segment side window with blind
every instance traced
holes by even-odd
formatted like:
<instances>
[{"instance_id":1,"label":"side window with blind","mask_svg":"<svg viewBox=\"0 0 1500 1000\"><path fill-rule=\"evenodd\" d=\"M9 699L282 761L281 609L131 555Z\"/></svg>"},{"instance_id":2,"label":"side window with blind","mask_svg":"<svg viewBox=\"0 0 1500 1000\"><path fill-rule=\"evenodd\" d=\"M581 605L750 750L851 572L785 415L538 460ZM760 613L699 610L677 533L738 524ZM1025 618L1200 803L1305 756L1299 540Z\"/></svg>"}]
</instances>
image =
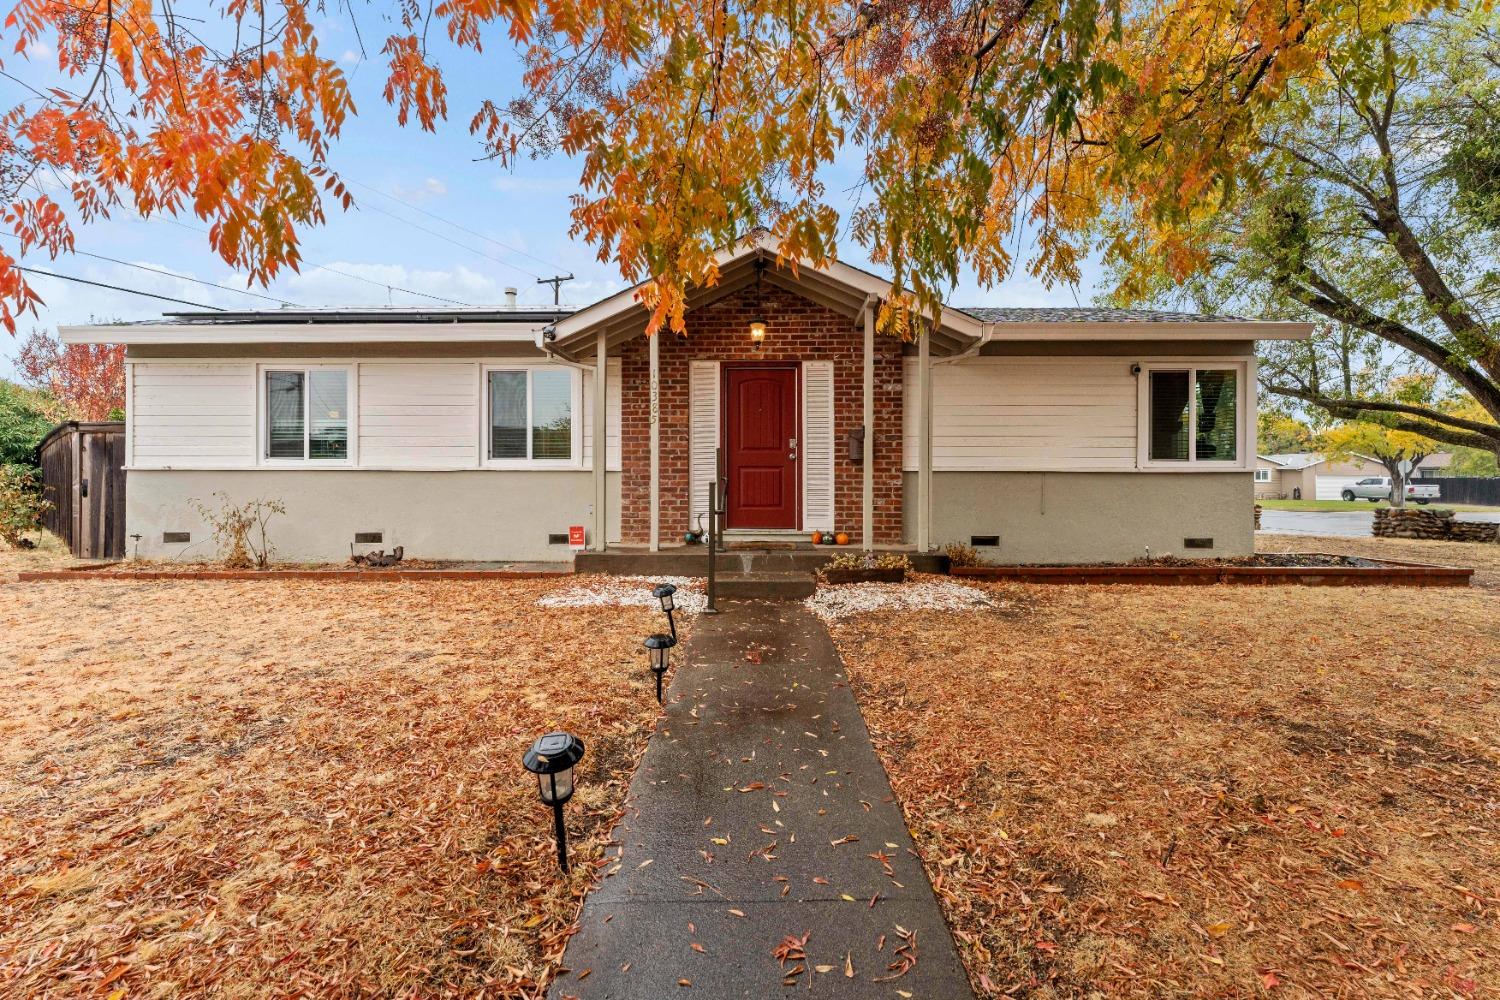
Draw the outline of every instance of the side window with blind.
<instances>
[{"instance_id":1,"label":"side window with blind","mask_svg":"<svg viewBox=\"0 0 1500 1000\"><path fill-rule=\"evenodd\" d=\"M1143 443L1149 464L1237 464L1240 458L1241 393L1242 369L1235 367L1216 368L1163 366L1149 368L1143 375L1146 382L1143 398L1145 405Z\"/></svg>"},{"instance_id":2,"label":"side window with blind","mask_svg":"<svg viewBox=\"0 0 1500 1000\"><path fill-rule=\"evenodd\" d=\"M347 368L312 367L308 368L266 370L264 378L265 417L266 421L264 458L277 461L347 462L349 458L349 414L350 374Z\"/></svg>"},{"instance_id":3,"label":"side window with blind","mask_svg":"<svg viewBox=\"0 0 1500 1000\"><path fill-rule=\"evenodd\" d=\"M534 367L509 370L493 369L487 373L488 429L487 456L492 463L511 463L572 464L576 456L574 411L575 381L573 370Z\"/></svg>"}]
</instances>

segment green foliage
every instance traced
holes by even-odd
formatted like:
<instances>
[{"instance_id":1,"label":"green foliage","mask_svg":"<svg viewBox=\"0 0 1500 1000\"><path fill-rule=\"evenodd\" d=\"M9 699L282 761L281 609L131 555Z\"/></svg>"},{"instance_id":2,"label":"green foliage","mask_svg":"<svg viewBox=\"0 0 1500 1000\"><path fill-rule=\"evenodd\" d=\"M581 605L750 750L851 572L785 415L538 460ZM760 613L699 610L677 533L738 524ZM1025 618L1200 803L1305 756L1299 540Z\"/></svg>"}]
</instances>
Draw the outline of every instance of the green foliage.
<instances>
[{"instance_id":1,"label":"green foliage","mask_svg":"<svg viewBox=\"0 0 1500 1000\"><path fill-rule=\"evenodd\" d=\"M40 477L36 470L27 466L0 463L0 540L13 547L29 546L24 536L39 528L42 516L51 505L42 498Z\"/></svg>"},{"instance_id":2,"label":"green foliage","mask_svg":"<svg viewBox=\"0 0 1500 1000\"><path fill-rule=\"evenodd\" d=\"M0 464L33 465L35 447L55 423L47 408L47 402L40 394L0 379Z\"/></svg>"},{"instance_id":3,"label":"green foliage","mask_svg":"<svg viewBox=\"0 0 1500 1000\"><path fill-rule=\"evenodd\" d=\"M1294 415L1274 407L1267 407L1259 410L1257 417L1258 424L1257 449L1260 454L1281 454L1313 451L1316 432L1311 426Z\"/></svg>"},{"instance_id":4,"label":"green foliage","mask_svg":"<svg viewBox=\"0 0 1500 1000\"><path fill-rule=\"evenodd\" d=\"M1452 453L1453 457L1452 461L1445 471L1445 475L1475 477L1500 477L1500 463L1494 453L1477 449L1465 448L1453 448Z\"/></svg>"},{"instance_id":5,"label":"green foliage","mask_svg":"<svg viewBox=\"0 0 1500 1000\"><path fill-rule=\"evenodd\" d=\"M1444 159L1444 166L1455 187L1455 208L1489 231L1500 230L1500 124L1491 113L1470 113L1465 124L1466 134L1451 147Z\"/></svg>"}]
</instances>

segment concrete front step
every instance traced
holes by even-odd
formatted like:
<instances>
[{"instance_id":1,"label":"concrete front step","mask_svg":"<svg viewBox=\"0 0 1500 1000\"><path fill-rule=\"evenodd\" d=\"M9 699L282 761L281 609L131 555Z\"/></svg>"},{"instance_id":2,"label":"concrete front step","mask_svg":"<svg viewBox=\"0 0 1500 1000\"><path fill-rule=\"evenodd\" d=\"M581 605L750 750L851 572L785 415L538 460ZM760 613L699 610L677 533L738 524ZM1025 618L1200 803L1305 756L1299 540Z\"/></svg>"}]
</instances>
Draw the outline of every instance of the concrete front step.
<instances>
[{"instance_id":1,"label":"concrete front step","mask_svg":"<svg viewBox=\"0 0 1500 1000\"><path fill-rule=\"evenodd\" d=\"M721 574L716 577L717 597L731 599L799 600L812 595L816 589L816 579L812 572L741 572Z\"/></svg>"}]
</instances>

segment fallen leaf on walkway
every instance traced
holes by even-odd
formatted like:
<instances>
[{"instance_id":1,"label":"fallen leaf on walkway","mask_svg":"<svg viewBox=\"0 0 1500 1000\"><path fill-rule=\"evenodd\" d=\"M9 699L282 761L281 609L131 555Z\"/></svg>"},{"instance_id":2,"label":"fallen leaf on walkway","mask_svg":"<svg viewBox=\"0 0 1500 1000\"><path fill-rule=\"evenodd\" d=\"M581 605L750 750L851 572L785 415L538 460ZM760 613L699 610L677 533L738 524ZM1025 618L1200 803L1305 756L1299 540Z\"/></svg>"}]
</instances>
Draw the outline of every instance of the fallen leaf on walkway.
<instances>
[{"instance_id":1,"label":"fallen leaf on walkway","mask_svg":"<svg viewBox=\"0 0 1500 1000\"><path fill-rule=\"evenodd\" d=\"M846 951L846 958L844 966L844 974L846 978L854 978L855 974L854 968L852 962L852 953Z\"/></svg>"},{"instance_id":2,"label":"fallen leaf on walkway","mask_svg":"<svg viewBox=\"0 0 1500 1000\"><path fill-rule=\"evenodd\" d=\"M855 835L846 835L846 836L830 841L831 846L839 846L843 844L856 842L860 839Z\"/></svg>"}]
</instances>

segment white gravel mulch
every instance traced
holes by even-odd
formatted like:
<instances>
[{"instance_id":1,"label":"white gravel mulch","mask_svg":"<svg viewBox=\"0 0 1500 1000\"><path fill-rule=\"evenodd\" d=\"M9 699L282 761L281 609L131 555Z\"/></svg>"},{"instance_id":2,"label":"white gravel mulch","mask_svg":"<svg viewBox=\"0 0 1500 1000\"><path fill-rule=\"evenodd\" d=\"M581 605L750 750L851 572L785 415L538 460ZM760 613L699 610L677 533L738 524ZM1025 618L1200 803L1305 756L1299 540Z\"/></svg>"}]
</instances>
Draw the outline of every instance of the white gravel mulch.
<instances>
[{"instance_id":1,"label":"white gravel mulch","mask_svg":"<svg viewBox=\"0 0 1500 1000\"><path fill-rule=\"evenodd\" d=\"M676 586L675 602L677 610L687 614L699 614L707 604L700 580L686 577L665 577L655 578L612 576L592 576L579 583L546 595L537 601L538 606L551 608L616 606L660 609L659 600L652 596L652 590L657 584L668 583Z\"/></svg>"},{"instance_id":2,"label":"white gravel mulch","mask_svg":"<svg viewBox=\"0 0 1500 1000\"><path fill-rule=\"evenodd\" d=\"M997 606L997 602L981 590L949 580L925 580L901 584L889 583L862 583L820 587L815 594L804 601L806 607L826 622L837 621L846 617L874 612L909 610L970 611Z\"/></svg>"}]
</instances>

